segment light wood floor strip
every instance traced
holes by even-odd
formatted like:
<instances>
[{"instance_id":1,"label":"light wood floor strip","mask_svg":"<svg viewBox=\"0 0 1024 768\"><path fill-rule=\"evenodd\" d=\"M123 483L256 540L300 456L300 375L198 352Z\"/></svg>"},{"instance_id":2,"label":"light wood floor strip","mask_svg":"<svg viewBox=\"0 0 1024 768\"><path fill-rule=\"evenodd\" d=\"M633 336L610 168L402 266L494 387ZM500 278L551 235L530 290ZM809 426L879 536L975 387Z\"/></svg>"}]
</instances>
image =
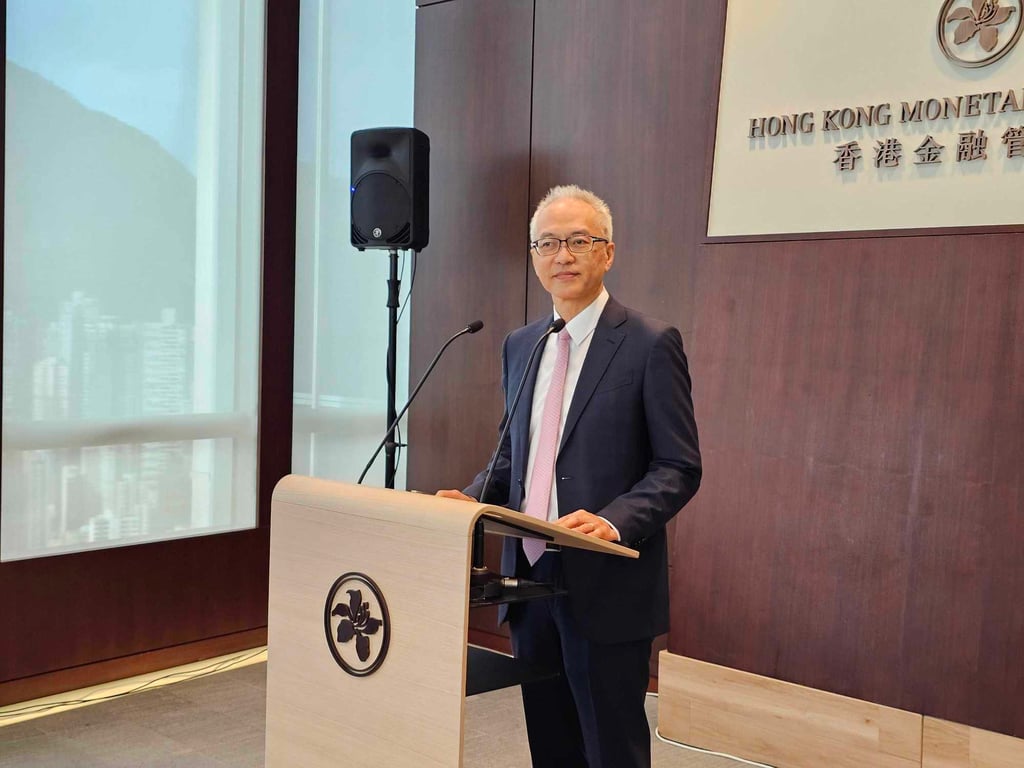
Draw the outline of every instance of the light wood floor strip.
<instances>
[{"instance_id":1,"label":"light wood floor strip","mask_svg":"<svg viewBox=\"0 0 1024 768\"><path fill-rule=\"evenodd\" d=\"M676 740L784 768L921 768L922 716L663 652L660 658L659 687L660 695L659 718L663 735Z\"/></svg>"},{"instance_id":2,"label":"light wood floor strip","mask_svg":"<svg viewBox=\"0 0 1024 768\"><path fill-rule=\"evenodd\" d=\"M923 757L923 768L1021 768L1024 764L1024 740L933 718L927 716L924 720Z\"/></svg>"}]
</instances>

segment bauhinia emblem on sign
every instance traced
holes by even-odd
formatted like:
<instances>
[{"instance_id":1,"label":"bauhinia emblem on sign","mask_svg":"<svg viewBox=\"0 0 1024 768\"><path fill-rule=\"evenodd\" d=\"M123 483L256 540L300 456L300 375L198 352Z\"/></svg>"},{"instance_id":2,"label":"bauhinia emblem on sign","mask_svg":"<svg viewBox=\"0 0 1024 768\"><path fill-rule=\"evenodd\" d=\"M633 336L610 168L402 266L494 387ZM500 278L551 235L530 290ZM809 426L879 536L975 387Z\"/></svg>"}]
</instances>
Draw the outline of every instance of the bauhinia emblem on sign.
<instances>
[{"instance_id":1,"label":"bauhinia emblem on sign","mask_svg":"<svg viewBox=\"0 0 1024 768\"><path fill-rule=\"evenodd\" d=\"M383 594L375 582L366 575L351 572L343 575L336 580L328 592L324 612L324 626L328 646L335 660L347 673L358 677L367 676L378 670L387 655L391 630L389 613Z\"/></svg>"},{"instance_id":2,"label":"bauhinia emblem on sign","mask_svg":"<svg viewBox=\"0 0 1024 768\"><path fill-rule=\"evenodd\" d=\"M1018 42L1024 29L1022 15L1021 0L945 0L940 11L937 26L937 34L940 48L949 60L961 66L973 68L987 66L1005 56Z\"/></svg>"}]
</instances>

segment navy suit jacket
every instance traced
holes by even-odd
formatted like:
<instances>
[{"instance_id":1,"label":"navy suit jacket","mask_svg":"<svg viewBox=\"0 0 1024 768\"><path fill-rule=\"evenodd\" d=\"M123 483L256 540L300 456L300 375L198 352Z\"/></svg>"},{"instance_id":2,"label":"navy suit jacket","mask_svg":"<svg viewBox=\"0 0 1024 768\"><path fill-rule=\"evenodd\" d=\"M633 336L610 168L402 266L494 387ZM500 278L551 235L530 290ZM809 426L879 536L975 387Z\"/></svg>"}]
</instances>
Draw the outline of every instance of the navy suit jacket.
<instances>
[{"instance_id":1,"label":"navy suit jacket","mask_svg":"<svg viewBox=\"0 0 1024 768\"><path fill-rule=\"evenodd\" d=\"M564 516L580 508L605 517L619 530L622 544L638 549L641 557L635 560L572 549L562 550L562 569L574 618L583 634L593 642L612 643L651 638L668 630L668 584L666 524L697 492L702 474L688 369L680 334L675 328L626 308L611 297L599 319L567 414L555 467L559 514ZM537 367L533 365L507 437L498 454L486 502L519 510L524 500L524 482L529 446L529 424ZM502 352L505 419L531 350L552 321L549 315L506 336ZM502 553L502 573L522 576L525 564L518 538L507 538ZM486 472L481 472L465 492L478 499Z\"/></svg>"}]
</instances>

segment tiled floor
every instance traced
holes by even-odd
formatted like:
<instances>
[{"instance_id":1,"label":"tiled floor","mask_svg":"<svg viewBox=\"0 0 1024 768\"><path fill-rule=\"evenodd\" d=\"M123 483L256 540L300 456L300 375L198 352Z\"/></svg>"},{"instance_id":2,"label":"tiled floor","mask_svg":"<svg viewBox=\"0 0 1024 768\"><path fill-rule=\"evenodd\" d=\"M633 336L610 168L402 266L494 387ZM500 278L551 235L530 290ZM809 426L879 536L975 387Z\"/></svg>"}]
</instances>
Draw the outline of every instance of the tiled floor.
<instances>
[{"instance_id":1,"label":"tiled floor","mask_svg":"<svg viewBox=\"0 0 1024 768\"><path fill-rule=\"evenodd\" d=\"M132 695L75 710L0 727L0 768L171 768L232 768L264 766L265 663L253 665ZM464 768L527 768L530 763L518 689L509 689L467 698ZM707 756L654 741L654 766L661 768L740 768L744 764L719 757ZM657 706L655 698L648 698L648 712L654 729Z\"/></svg>"}]
</instances>

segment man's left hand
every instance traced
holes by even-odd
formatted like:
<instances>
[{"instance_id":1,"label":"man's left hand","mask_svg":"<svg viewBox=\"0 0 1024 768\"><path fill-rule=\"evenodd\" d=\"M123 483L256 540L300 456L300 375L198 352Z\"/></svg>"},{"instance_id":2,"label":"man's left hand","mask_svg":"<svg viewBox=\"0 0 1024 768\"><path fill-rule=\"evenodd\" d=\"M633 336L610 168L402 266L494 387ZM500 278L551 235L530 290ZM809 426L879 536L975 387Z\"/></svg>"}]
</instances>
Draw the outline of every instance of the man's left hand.
<instances>
[{"instance_id":1,"label":"man's left hand","mask_svg":"<svg viewBox=\"0 0 1024 768\"><path fill-rule=\"evenodd\" d=\"M582 534L593 536L608 541L617 541L618 537L614 529L602 518L583 509L579 509L558 519L554 524Z\"/></svg>"}]
</instances>

